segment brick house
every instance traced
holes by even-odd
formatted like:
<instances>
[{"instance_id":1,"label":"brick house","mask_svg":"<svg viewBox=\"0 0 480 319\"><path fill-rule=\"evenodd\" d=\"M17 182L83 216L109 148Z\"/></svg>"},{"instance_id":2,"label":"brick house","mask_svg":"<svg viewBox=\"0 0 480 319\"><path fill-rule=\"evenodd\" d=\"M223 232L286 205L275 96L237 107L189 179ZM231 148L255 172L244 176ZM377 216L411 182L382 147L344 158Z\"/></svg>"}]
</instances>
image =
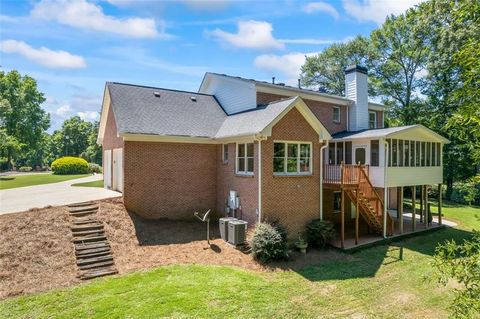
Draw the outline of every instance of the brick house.
<instances>
[{"instance_id":1,"label":"brick house","mask_svg":"<svg viewBox=\"0 0 480 319\"><path fill-rule=\"evenodd\" d=\"M353 66L346 69L346 97L336 96L294 87L213 73L206 73L197 93L109 82L105 86L98 141L102 145L105 187L123 192L124 203L128 210L147 218L191 219L194 211L213 210L218 217L235 208L235 214L251 224L261 221L278 221L286 226L292 237L304 229L306 223L317 218L332 220L341 231L340 238L343 247L345 230L356 228L355 238L364 230L385 236L393 234L395 223L403 225L402 199L404 187L421 187L421 201L426 204L427 185L442 184L442 146L449 141L422 125L384 128L385 106L368 101L366 68ZM388 211L396 208L400 213L397 221Z\"/></svg>"}]
</instances>

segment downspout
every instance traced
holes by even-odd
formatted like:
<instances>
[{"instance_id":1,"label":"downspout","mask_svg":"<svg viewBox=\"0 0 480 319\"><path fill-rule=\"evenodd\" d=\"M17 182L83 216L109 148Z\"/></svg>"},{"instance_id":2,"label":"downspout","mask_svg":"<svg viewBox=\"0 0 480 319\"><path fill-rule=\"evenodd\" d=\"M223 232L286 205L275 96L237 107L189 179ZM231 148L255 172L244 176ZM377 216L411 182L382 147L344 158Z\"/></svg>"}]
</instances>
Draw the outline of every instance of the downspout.
<instances>
[{"instance_id":1,"label":"downspout","mask_svg":"<svg viewBox=\"0 0 480 319\"><path fill-rule=\"evenodd\" d=\"M329 141L328 140L324 140L325 144L324 145L320 147L320 159L319 188L319 219L323 221L323 156L323 150L327 148L329 143Z\"/></svg>"},{"instance_id":2,"label":"downspout","mask_svg":"<svg viewBox=\"0 0 480 319\"><path fill-rule=\"evenodd\" d=\"M266 137L262 135L255 135L254 140L258 141L258 222L261 223L262 219L262 151L261 142L266 139Z\"/></svg>"},{"instance_id":3,"label":"downspout","mask_svg":"<svg viewBox=\"0 0 480 319\"><path fill-rule=\"evenodd\" d=\"M388 204L388 193L387 178L387 174L389 158L389 144L386 140L382 140L385 146L385 151L384 172L384 204L383 233L383 237L385 238L387 237L386 232L387 228L387 224Z\"/></svg>"}]
</instances>

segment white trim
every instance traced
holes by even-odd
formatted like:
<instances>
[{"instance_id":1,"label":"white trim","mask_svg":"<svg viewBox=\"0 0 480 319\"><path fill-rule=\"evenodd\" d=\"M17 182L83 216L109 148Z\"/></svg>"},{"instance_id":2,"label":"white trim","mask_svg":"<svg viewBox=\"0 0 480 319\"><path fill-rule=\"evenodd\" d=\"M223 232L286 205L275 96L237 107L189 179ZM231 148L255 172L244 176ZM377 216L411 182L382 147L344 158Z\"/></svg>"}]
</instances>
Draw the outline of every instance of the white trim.
<instances>
[{"instance_id":1,"label":"white trim","mask_svg":"<svg viewBox=\"0 0 480 319\"><path fill-rule=\"evenodd\" d=\"M105 84L104 93L102 104L101 116L99 126L97 138L97 144L101 145L103 142L104 137L106 128L106 122L108 117L111 101L110 95L107 84L106 86Z\"/></svg>"},{"instance_id":2,"label":"white trim","mask_svg":"<svg viewBox=\"0 0 480 319\"><path fill-rule=\"evenodd\" d=\"M158 135L138 134L124 133L120 133L119 136L123 138L125 142L126 141L152 142L158 142L181 143L188 143L209 144L220 144L220 142L207 137L198 137L168 136Z\"/></svg>"},{"instance_id":3,"label":"white trim","mask_svg":"<svg viewBox=\"0 0 480 319\"><path fill-rule=\"evenodd\" d=\"M323 172L324 150L327 149L327 154L328 152L329 141L324 141L324 146L323 144L320 148L320 161L319 182L319 219L323 221Z\"/></svg>"},{"instance_id":4,"label":"white trim","mask_svg":"<svg viewBox=\"0 0 480 319\"><path fill-rule=\"evenodd\" d=\"M368 123L369 129L376 129L378 127L377 122L377 112L375 111L370 111L369 109L368 115L369 113ZM370 115L373 114L374 116L374 126L372 127L370 127Z\"/></svg>"},{"instance_id":5,"label":"white trim","mask_svg":"<svg viewBox=\"0 0 480 319\"><path fill-rule=\"evenodd\" d=\"M313 175L313 143L306 141L298 141L278 140L274 140L273 143L285 144L285 152L284 157L285 163L284 172L276 172L272 170L274 176L309 176ZM287 172L288 154L288 144L294 144L298 145L297 154L297 172ZM300 172L300 144L307 144L310 146L309 167L309 172ZM273 160L275 157L273 155Z\"/></svg>"},{"instance_id":6,"label":"white trim","mask_svg":"<svg viewBox=\"0 0 480 319\"><path fill-rule=\"evenodd\" d=\"M338 106L332 106L332 119L333 123L337 123L335 124L341 123L341 108ZM335 119L335 110L338 110L338 120Z\"/></svg>"},{"instance_id":7,"label":"white trim","mask_svg":"<svg viewBox=\"0 0 480 319\"><path fill-rule=\"evenodd\" d=\"M255 162L252 172L248 171L248 159L252 158L254 162L255 154L255 143L251 142L252 143L236 143L235 162L235 174L238 175L249 176L253 176L254 174L255 166ZM242 157L245 161L244 165L245 169L244 171L240 171L238 170L239 162L239 158L238 154L239 154L238 148L239 150L239 145L244 145L245 149L244 151L246 156ZM247 145L249 144L253 144L253 156L248 156Z\"/></svg>"}]
</instances>

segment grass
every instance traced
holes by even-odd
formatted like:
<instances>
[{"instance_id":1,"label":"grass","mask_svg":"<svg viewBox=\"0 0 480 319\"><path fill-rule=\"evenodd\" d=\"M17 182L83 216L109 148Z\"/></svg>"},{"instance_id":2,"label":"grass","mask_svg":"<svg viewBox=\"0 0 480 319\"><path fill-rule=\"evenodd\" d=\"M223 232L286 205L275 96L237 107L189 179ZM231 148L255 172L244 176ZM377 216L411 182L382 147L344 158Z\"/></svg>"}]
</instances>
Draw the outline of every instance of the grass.
<instances>
[{"instance_id":1,"label":"grass","mask_svg":"<svg viewBox=\"0 0 480 319\"><path fill-rule=\"evenodd\" d=\"M89 187L98 187L103 188L104 186L104 181L102 180L98 180L94 181L81 183L72 184L72 186Z\"/></svg>"},{"instance_id":2,"label":"grass","mask_svg":"<svg viewBox=\"0 0 480 319\"><path fill-rule=\"evenodd\" d=\"M355 252L344 262L319 260L318 264L299 269L271 273L250 271L229 267L194 265L178 265L161 267L148 271L99 279L71 288L9 299L0 302L0 317L11 318L155 318L159 317L180 318L300 318L320 317L325 318L446 318L449 314L447 308L452 296L449 289L441 287L429 279L433 270L430 264L437 243L452 238L459 240L470 237L471 233L467 230L480 228L480 208L448 204L444 208L445 219L452 218L459 222L459 228L448 228L404 240L404 261L398 260L398 251L390 250L388 246L379 246Z\"/></svg>"},{"instance_id":3,"label":"grass","mask_svg":"<svg viewBox=\"0 0 480 319\"><path fill-rule=\"evenodd\" d=\"M66 175L42 174L31 174L29 175L19 175L14 177L16 178L9 180L0 180L0 190L29 186L54 183L90 176L90 174Z\"/></svg>"}]
</instances>

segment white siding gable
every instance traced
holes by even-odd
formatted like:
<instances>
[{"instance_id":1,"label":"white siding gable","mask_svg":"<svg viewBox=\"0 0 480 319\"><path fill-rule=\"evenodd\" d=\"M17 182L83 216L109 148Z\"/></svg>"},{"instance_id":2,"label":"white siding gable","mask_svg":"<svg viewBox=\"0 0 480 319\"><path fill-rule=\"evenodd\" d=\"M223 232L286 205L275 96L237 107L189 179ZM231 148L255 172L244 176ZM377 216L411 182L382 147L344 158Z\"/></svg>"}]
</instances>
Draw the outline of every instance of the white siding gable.
<instances>
[{"instance_id":1,"label":"white siding gable","mask_svg":"<svg viewBox=\"0 0 480 319\"><path fill-rule=\"evenodd\" d=\"M349 107L349 131L355 131L364 129L368 129L368 124L369 120L368 113L368 80L367 75L361 72L355 71L351 71L345 75L345 88L346 98L350 99L355 101L354 105Z\"/></svg>"},{"instance_id":2,"label":"white siding gable","mask_svg":"<svg viewBox=\"0 0 480 319\"><path fill-rule=\"evenodd\" d=\"M227 113L228 114L232 114L251 109L256 108L256 92L254 82L251 83L247 81L214 74L207 73L198 93L202 93L214 95Z\"/></svg>"}]
</instances>

